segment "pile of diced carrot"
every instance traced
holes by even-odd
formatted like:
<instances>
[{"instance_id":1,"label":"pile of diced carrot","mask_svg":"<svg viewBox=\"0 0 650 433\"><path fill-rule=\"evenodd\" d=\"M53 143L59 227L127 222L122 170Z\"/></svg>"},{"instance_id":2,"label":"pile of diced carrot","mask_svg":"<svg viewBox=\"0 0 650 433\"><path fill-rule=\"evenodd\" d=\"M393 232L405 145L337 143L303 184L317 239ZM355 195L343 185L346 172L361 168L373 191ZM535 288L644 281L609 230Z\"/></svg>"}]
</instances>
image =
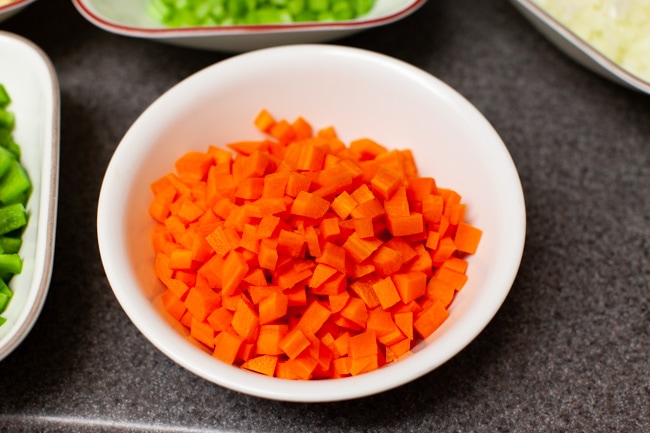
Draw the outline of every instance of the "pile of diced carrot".
<instances>
[{"instance_id":1,"label":"pile of diced carrot","mask_svg":"<svg viewBox=\"0 0 650 433\"><path fill-rule=\"evenodd\" d=\"M433 333L448 318L448 306L467 280L465 256L476 252L482 231L464 221L466 206L457 192L438 186L433 178L419 176L410 150L390 150L367 137L344 144L331 126L315 131L302 116L293 121L277 120L265 109L253 121L265 138L227 144L233 152L212 145L205 152L189 151L176 160L175 171L151 183L154 198L148 212L157 222L153 235L156 274L165 287L157 301L164 312L178 322L189 338L224 362L270 376L291 379L321 379L345 377L371 371L408 353L417 342Z\"/></svg>"}]
</instances>

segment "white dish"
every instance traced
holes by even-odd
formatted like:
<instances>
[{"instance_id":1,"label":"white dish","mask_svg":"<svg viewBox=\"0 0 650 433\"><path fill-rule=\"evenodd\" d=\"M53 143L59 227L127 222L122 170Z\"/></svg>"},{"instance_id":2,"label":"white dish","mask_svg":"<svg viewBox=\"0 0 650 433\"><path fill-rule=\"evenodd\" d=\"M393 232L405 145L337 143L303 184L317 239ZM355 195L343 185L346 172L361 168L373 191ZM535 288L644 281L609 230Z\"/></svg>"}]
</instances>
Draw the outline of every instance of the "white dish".
<instances>
[{"instance_id":1,"label":"white dish","mask_svg":"<svg viewBox=\"0 0 650 433\"><path fill-rule=\"evenodd\" d=\"M100 254L110 284L119 303L137 328L161 351L183 367L213 383L248 394L271 399L307 402L345 400L385 391L422 376L447 361L474 339L494 316L508 293L519 268L525 237L525 205L519 177L505 145L485 118L462 96L431 75L404 62L364 50L328 45L296 45L266 49L235 56L198 72L166 92L138 117L120 142L107 169L100 192L97 221ZM253 117L264 107L279 118L294 119L301 115L317 128L333 125L344 142L366 136L392 148L411 148L422 175L435 177L438 184L456 188L468 205L468 218L485 232L478 252L469 259L469 281L452 304L448 320L410 355L378 370L350 378L314 381L292 381L267 377L225 364L188 342L157 312L148 296L153 296L163 288L154 275L151 236L154 223L147 211L151 201L150 182L173 170L174 161L186 150L206 150L209 144L222 146L233 141L261 136L253 124Z\"/></svg>"},{"instance_id":2,"label":"white dish","mask_svg":"<svg viewBox=\"0 0 650 433\"><path fill-rule=\"evenodd\" d=\"M33 191L27 205L29 220L23 236L23 244L19 253L24 260L23 271L11 280L10 287L15 293L3 315L7 320L0 328L0 360L10 354L26 337L39 315L48 292L52 269L54 250L58 183L59 121L60 109L58 79L50 61L38 46L20 36L0 31L0 56L3 64L0 68L0 82L4 85L12 100L9 110L15 112L16 126L13 133L14 138L21 148L21 161L27 170L33 185Z\"/></svg>"},{"instance_id":3,"label":"white dish","mask_svg":"<svg viewBox=\"0 0 650 433\"><path fill-rule=\"evenodd\" d=\"M387 24L403 18L412 13L424 4L426 0L377 0L372 10L365 16L354 20L337 22L304 23L245 26L229 26L168 28L154 21L147 13L148 0L116 0L109 2L98 0L73 0L73 3L81 14L93 24L107 31L125 36L136 37L193 48L231 52L240 52L280 45L324 42L348 36L366 29Z\"/></svg>"},{"instance_id":4,"label":"white dish","mask_svg":"<svg viewBox=\"0 0 650 433\"><path fill-rule=\"evenodd\" d=\"M616 83L631 89L650 94L650 83L625 70L616 63L608 58L537 5L531 0L511 0L511 2L534 27L552 43L567 55L588 69Z\"/></svg>"},{"instance_id":5,"label":"white dish","mask_svg":"<svg viewBox=\"0 0 650 433\"><path fill-rule=\"evenodd\" d=\"M0 22L1 22L11 17L22 10L31 3L36 0L17 0L13 2L5 5L0 6Z\"/></svg>"}]
</instances>

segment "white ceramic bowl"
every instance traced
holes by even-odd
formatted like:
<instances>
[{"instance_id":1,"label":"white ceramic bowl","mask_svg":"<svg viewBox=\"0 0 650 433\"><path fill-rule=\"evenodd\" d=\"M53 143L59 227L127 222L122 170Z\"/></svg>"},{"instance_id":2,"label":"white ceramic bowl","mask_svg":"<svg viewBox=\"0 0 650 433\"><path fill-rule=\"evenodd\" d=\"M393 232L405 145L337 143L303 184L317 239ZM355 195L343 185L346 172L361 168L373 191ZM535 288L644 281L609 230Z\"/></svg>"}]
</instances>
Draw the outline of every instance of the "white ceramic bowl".
<instances>
[{"instance_id":1,"label":"white ceramic bowl","mask_svg":"<svg viewBox=\"0 0 650 433\"><path fill-rule=\"evenodd\" d=\"M154 21L147 13L148 0L115 0L108 2L101 0L72 0L80 13L93 24L107 31L125 36L141 38L193 48L230 52L240 52L280 45L325 42L351 35L366 29L388 24L403 18L412 13L424 4L426 0L377 0L373 8L367 15L350 21L332 22L257 25L251 26L238 25L230 26L168 28Z\"/></svg>"},{"instance_id":2,"label":"white ceramic bowl","mask_svg":"<svg viewBox=\"0 0 650 433\"><path fill-rule=\"evenodd\" d=\"M539 6L532 0L509 0L535 28L561 51L580 64L593 72L618 84L634 90L650 94L650 83L631 73L604 55L590 44L561 23Z\"/></svg>"},{"instance_id":3,"label":"white ceramic bowl","mask_svg":"<svg viewBox=\"0 0 650 433\"><path fill-rule=\"evenodd\" d=\"M365 396L393 388L426 374L452 357L474 339L494 316L509 291L519 267L525 239L525 208L521 185L512 160L503 142L483 116L462 96L428 73L395 59L363 50L329 45L296 45L265 49L235 56L198 72L166 92L139 117L121 140L107 169L99 198L97 226L100 253L106 273L119 304L137 327L159 350L187 369L212 382L237 391L271 399L306 402L342 400ZM147 212L152 196L148 185L154 180L173 170L173 163L185 150L206 150L209 144L220 145L261 136L253 125L253 117L264 107L279 118L294 119L300 114L317 128L333 125L344 142L365 136L394 148L411 148L422 175L436 178L438 185L452 187L461 194L469 207L467 217L485 232L478 252L469 259L469 281L452 304L448 320L410 356L372 372L350 378L315 381L293 381L267 377L225 364L189 343L156 310L147 296L159 292L162 286L154 277L151 232L154 224Z\"/></svg>"},{"instance_id":4,"label":"white ceramic bowl","mask_svg":"<svg viewBox=\"0 0 650 433\"><path fill-rule=\"evenodd\" d=\"M29 219L23 238L23 244L19 253L24 261L23 270L11 280L10 285L14 295L3 315L7 320L0 328L0 360L13 351L27 335L38 317L49 289L54 251L58 183L59 121L60 110L58 81L54 68L44 53L30 41L13 34L0 31L0 58L2 62L0 69L0 82L4 85L12 100L9 110L15 112L16 126L12 136L21 147L21 161L30 175L33 186L33 192L27 204Z\"/></svg>"}]
</instances>

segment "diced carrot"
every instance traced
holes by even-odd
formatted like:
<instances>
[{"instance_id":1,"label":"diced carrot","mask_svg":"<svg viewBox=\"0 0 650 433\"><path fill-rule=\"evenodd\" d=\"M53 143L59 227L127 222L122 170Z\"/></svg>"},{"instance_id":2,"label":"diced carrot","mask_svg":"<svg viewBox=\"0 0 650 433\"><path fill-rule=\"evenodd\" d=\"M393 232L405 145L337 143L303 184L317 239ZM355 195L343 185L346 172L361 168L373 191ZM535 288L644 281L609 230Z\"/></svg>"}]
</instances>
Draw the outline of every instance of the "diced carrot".
<instances>
[{"instance_id":1,"label":"diced carrot","mask_svg":"<svg viewBox=\"0 0 650 433\"><path fill-rule=\"evenodd\" d=\"M233 316L231 324L233 329L246 341L251 342L255 341L256 338L259 331L259 316L251 304L242 298L240 298Z\"/></svg>"},{"instance_id":2,"label":"diced carrot","mask_svg":"<svg viewBox=\"0 0 650 433\"><path fill-rule=\"evenodd\" d=\"M195 319L203 322L211 312L221 304L221 295L213 290L196 287L192 287L189 291L184 302L185 306Z\"/></svg>"},{"instance_id":3,"label":"diced carrot","mask_svg":"<svg viewBox=\"0 0 650 433\"><path fill-rule=\"evenodd\" d=\"M401 253L385 245L381 245L372 257L372 261L378 273L382 275L391 275L400 270L404 261Z\"/></svg>"},{"instance_id":4,"label":"diced carrot","mask_svg":"<svg viewBox=\"0 0 650 433\"><path fill-rule=\"evenodd\" d=\"M467 275L463 273L454 270L448 267L439 267L434 273L432 278L442 281L454 289L454 291L460 291L467 281L468 279Z\"/></svg>"},{"instance_id":5,"label":"diced carrot","mask_svg":"<svg viewBox=\"0 0 650 433\"><path fill-rule=\"evenodd\" d=\"M305 245L305 240L304 236L294 231L289 231L281 228L277 240L278 248L278 252L289 256L290 257L298 257L302 254L304 245Z\"/></svg>"},{"instance_id":6,"label":"diced carrot","mask_svg":"<svg viewBox=\"0 0 650 433\"><path fill-rule=\"evenodd\" d=\"M236 251L231 251L225 259L223 266L222 289L224 296L227 296L233 293L236 288L243 279L249 270L249 266L242 255L242 254Z\"/></svg>"},{"instance_id":7,"label":"diced carrot","mask_svg":"<svg viewBox=\"0 0 650 433\"><path fill-rule=\"evenodd\" d=\"M470 254L475 254L482 235L482 231L474 226L462 222L458 224L454 240L456 247L459 251Z\"/></svg>"},{"instance_id":8,"label":"diced carrot","mask_svg":"<svg viewBox=\"0 0 650 433\"><path fill-rule=\"evenodd\" d=\"M383 309L388 309L400 301L400 296L395 285L390 277L386 277L386 278L379 280L372 285L372 287Z\"/></svg>"},{"instance_id":9,"label":"diced carrot","mask_svg":"<svg viewBox=\"0 0 650 433\"><path fill-rule=\"evenodd\" d=\"M378 347L377 343L376 332L369 330L350 337L349 342L348 354L351 358L355 359L371 356L377 356Z\"/></svg>"},{"instance_id":10,"label":"diced carrot","mask_svg":"<svg viewBox=\"0 0 650 433\"><path fill-rule=\"evenodd\" d=\"M270 134L281 143L288 143L295 139L296 134L290 123L283 119L274 123L271 127L269 131Z\"/></svg>"},{"instance_id":11,"label":"diced carrot","mask_svg":"<svg viewBox=\"0 0 650 433\"><path fill-rule=\"evenodd\" d=\"M298 159L296 163L296 169L303 171L310 171L314 172L322 169L326 153L326 141L317 137L304 139L300 143L301 147Z\"/></svg>"},{"instance_id":12,"label":"diced carrot","mask_svg":"<svg viewBox=\"0 0 650 433\"><path fill-rule=\"evenodd\" d=\"M287 333L289 328L287 324L269 324L260 326L259 334L256 343L256 353L263 355L281 355L283 352L278 345Z\"/></svg>"},{"instance_id":13,"label":"diced carrot","mask_svg":"<svg viewBox=\"0 0 650 433\"><path fill-rule=\"evenodd\" d=\"M453 299L455 292L454 288L448 284L441 280L434 277L429 280L426 289L426 293L429 298L442 304L446 307L450 304Z\"/></svg>"},{"instance_id":14,"label":"diced carrot","mask_svg":"<svg viewBox=\"0 0 650 433\"><path fill-rule=\"evenodd\" d=\"M254 124L260 131L265 132L269 132L272 127L275 123L275 119L273 117L266 109L262 109L254 120Z\"/></svg>"},{"instance_id":15,"label":"diced carrot","mask_svg":"<svg viewBox=\"0 0 650 433\"><path fill-rule=\"evenodd\" d=\"M340 217L338 218L344 219L348 217L352 211L358 204L354 198L346 191L343 191L332 201L331 206L332 210Z\"/></svg>"},{"instance_id":16,"label":"diced carrot","mask_svg":"<svg viewBox=\"0 0 650 433\"><path fill-rule=\"evenodd\" d=\"M361 160L373 159L377 156L386 153L387 149L383 146L371 139L367 138L362 138L351 141L349 146L351 150L359 155Z\"/></svg>"},{"instance_id":17,"label":"diced carrot","mask_svg":"<svg viewBox=\"0 0 650 433\"><path fill-rule=\"evenodd\" d=\"M161 294L161 298L163 305L168 313L175 319L179 321L187 309L182 301L170 290L167 290Z\"/></svg>"},{"instance_id":18,"label":"diced carrot","mask_svg":"<svg viewBox=\"0 0 650 433\"><path fill-rule=\"evenodd\" d=\"M327 200L305 191L300 191L293 202L290 213L294 215L304 216L310 218L317 219L322 217L329 208L330 204Z\"/></svg>"},{"instance_id":19,"label":"diced carrot","mask_svg":"<svg viewBox=\"0 0 650 433\"><path fill-rule=\"evenodd\" d=\"M346 271L346 253L344 248L335 244L331 242L325 242L321 256L315 259L316 262L325 264L343 273L347 272Z\"/></svg>"},{"instance_id":20,"label":"diced carrot","mask_svg":"<svg viewBox=\"0 0 650 433\"><path fill-rule=\"evenodd\" d=\"M218 332L223 331L229 328L231 324L233 315L231 311L226 308L224 306L215 308L207 317L206 320L214 330Z\"/></svg>"},{"instance_id":21,"label":"diced carrot","mask_svg":"<svg viewBox=\"0 0 650 433\"><path fill-rule=\"evenodd\" d=\"M403 303L408 304L408 303L417 299L426 293L427 279L427 275L420 271L414 271L406 273L398 273L391 276Z\"/></svg>"},{"instance_id":22,"label":"diced carrot","mask_svg":"<svg viewBox=\"0 0 650 433\"><path fill-rule=\"evenodd\" d=\"M411 150L391 150L367 137L352 141L346 146L331 126L316 130L302 116L289 123L262 108L253 122L264 138L227 143L224 148L210 145L206 152L186 151L174 164L175 171L151 182L153 197L147 212L156 223L151 238L155 253L154 272L162 284L150 291L156 307L190 340L223 361L261 374L295 380L317 380L362 374L397 360L434 332L448 318L448 307L467 281L468 263L464 255L475 253L483 232L466 221L468 207L455 190L438 187L434 178L419 176Z\"/></svg>"},{"instance_id":23,"label":"diced carrot","mask_svg":"<svg viewBox=\"0 0 650 433\"><path fill-rule=\"evenodd\" d=\"M387 215L386 219L388 228L393 236L405 236L422 233L424 229L423 218L421 213L414 212L407 216L395 216Z\"/></svg>"},{"instance_id":24,"label":"diced carrot","mask_svg":"<svg viewBox=\"0 0 650 433\"><path fill-rule=\"evenodd\" d=\"M313 136L313 129L311 124L305 119L299 115L292 123L292 127L295 132L296 136L296 140L302 140Z\"/></svg>"},{"instance_id":25,"label":"diced carrot","mask_svg":"<svg viewBox=\"0 0 650 433\"><path fill-rule=\"evenodd\" d=\"M401 331L409 340L414 340L413 327L413 312L403 312L401 313L397 313L393 315L395 324Z\"/></svg>"},{"instance_id":26,"label":"diced carrot","mask_svg":"<svg viewBox=\"0 0 650 433\"><path fill-rule=\"evenodd\" d=\"M381 167L372 178L370 182L373 192L385 200L387 200L391 198L401 185L402 181L401 177L387 167Z\"/></svg>"},{"instance_id":27,"label":"diced carrot","mask_svg":"<svg viewBox=\"0 0 650 433\"><path fill-rule=\"evenodd\" d=\"M269 239L262 239L260 244L260 248L258 258L258 262L260 267L271 271L275 270L278 260L277 241Z\"/></svg>"},{"instance_id":28,"label":"diced carrot","mask_svg":"<svg viewBox=\"0 0 650 433\"><path fill-rule=\"evenodd\" d=\"M213 356L228 364L233 364L243 342L243 338L228 330L224 330L216 335L214 340L215 346Z\"/></svg>"},{"instance_id":29,"label":"diced carrot","mask_svg":"<svg viewBox=\"0 0 650 433\"><path fill-rule=\"evenodd\" d=\"M286 363L289 368L301 379L306 380L310 379L314 370L318 364L318 361L311 357L305 356L303 357L297 357L293 359L289 359Z\"/></svg>"},{"instance_id":30,"label":"diced carrot","mask_svg":"<svg viewBox=\"0 0 650 433\"><path fill-rule=\"evenodd\" d=\"M190 335L197 340L209 348L214 350L214 329L208 323L199 321L194 318L192 318L190 330Z\"/></svg>"},{"instance_id":31,"label":"diced carrot","mask_svg":"<svg viewBox=\"0 0 650 433\"><path fill-rule=\"evenodd\" d=\"M338 294L332 294L328 296L329 304L329 308L332 313L338 313L346 305L348 300L351 297L347 291L343 291Z\"/></svg>"},{"instance_id":32,"label":"diced carrot","mask_svg":"<svg viewBox=\"0 0 650 433\"><path fill-rule=\"evenodd\" d=\"M269 376L274 376L275 370L278 360L277 356L269 355L263 355L250 359L243 363L241 367L245 369L249 370Z\"/></svg>"},{"instance_id":33,"label":"diced carrot","mask_svg":"<svg viewBox=\"0 0 650 433\"><path fill-rule=\"evenodd\" d=\"M206 179L208 171L210 167L214 162L214 158L210 155L206 153L194 151L189 151L180 157L175 163L175 167L177 172L180 177L184 178L186 177L192 179L199 180Z\"/></svg>"},{"instance_id":34,"label":"diced carrot","mask_svg":"<svg viewBox=\"0 0 650 433\"><path fill-rule=\"evenodd\" d=\"M350 297L348 301L344 307L340 310L339 314L343 317L364 328L368 319L368 309L365 302L359 298L355 297Z\"/></svg>"},{"instance_id":35,"label":"diced carrot","mask_svg":"<svg viewBox=\"0 0 650 433\"><path fill-rule=\"evenodd\" d=\"M279 347L290 359L294 359L304 350L310 345L310 342L305 335L299 328L293 328L287 332L287 334L279 341Z\"/></svg>"},{"instance_id":36,"label":"diced carrot","mask_svg":"<svg viewBox=\"0 0 650 433\"><path fill-rule=\"evenodd\" d=\"M285 316L287 312L288 304L288 296L281 292L273 292L267 297L259 301L259 320L260 324L264 325L272 322Z\"/></svg>"}]
</instances>

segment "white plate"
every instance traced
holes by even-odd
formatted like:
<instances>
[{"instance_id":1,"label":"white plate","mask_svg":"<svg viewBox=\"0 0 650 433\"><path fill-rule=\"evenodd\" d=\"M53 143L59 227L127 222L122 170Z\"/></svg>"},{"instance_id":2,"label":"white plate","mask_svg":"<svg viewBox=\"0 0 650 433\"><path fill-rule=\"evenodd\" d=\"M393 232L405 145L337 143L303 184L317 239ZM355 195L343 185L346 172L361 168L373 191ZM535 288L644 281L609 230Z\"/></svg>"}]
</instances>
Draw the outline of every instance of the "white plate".
<instances>
[{"instance_id":1,"label":"white plate","mask_svg":"<svg viewBox=\"0 0 650 433\"><path fill-rule=\"evenodd\" d=\"M0 6L0 22L1 22L9 18L19 12L31 3L36 0L17 0L13 2L2 6Z\"/></svg>"},{"instance_id":2,"label":"white plate","mask_svg":"<svg viewBox=\"0 0 650 433\"><path fill-rule=\"evenodd\" d=\"M27 170L33 185L33 192L27 204L29 219L23 238L23 244L19 253L24 260L23 271L9 282L14 295L3 315L7 320L0 328L0 360L13 351L28 334L39 315L47 294L51 277L54 250L58 183L59 127L60 106L58 80L53 66L41 49L25 38L0 30L0 80L13 100L8 109L15 114L17 124L12 135L21 148L21 161Z\"/></svg>"},{"instance_id":3,"label":"white plate","mask_svg":"<svg viewBox=\"0 0 650 433\"><path fill-rule=\"evenodd\" d=\"M521 183L507 148L487 120L465 98L431 75L397 59L364 50L323 44L276 47L238 55L213 65L182 81L155 101L131 126L117 147L104 176L98 204L97 231L102 262L114 294L133 323L162 352L193 373L222 386L265 398L305 402L342 400L374 394L403 384L427 373L447 361L473 340L494 316L507 295L518 270L525 240L525 208ZM371 372L344 379L293 381L267 377L222 363L189 342L161 316L150 300L163 287L154 274L154 252L150 242L154 223L147 210L152 199L150 183L173 170L174 161L189 149L206 150L211 143L219 147L233 141L262 137L252 122L262 107L277 117L292 120L301 115L317 129L332 125L344 142L367 136L390 148L411 149L422 176L434 176L438 185L454 188L468 205L468 220L484 231L478 252L469 259L468 282L451 305L449 319L409 356Z\"/></svg>"},{"instance_id":4,"label":"white plate","mask_svg":"<svg viewBox=\"0 0 650 433\"><path fill-rule=\"evenodd\" d=\"M590 70L616 83L632 89L638 91L650 94L650 83L627 71L605 56L591 45L538 6L531 0L509 0L531 23L539 31L552 43L571 58Z\"/></svg>"},{"instance_id":5,"label":"white plate","mask_svg":"<svg viewBox=\"0 0 650 433\"><path fill-rule=\"evenodd\" d=\"M246 26L242 25L205 27L169 28L155 21L147 13L148 0L115 0L108 2L104 0L73 0L73 3L81 14L92 23L107 31L125 36L144 38L166 43L188 47L211 50L231 52L240 52L279 45L324 42L348 36L363 30L397 21L412 13L424 4L427 0L377 0L372 10L366 15L355 20L336 22L281 24Z\"/></svg>"}]
</instances>

